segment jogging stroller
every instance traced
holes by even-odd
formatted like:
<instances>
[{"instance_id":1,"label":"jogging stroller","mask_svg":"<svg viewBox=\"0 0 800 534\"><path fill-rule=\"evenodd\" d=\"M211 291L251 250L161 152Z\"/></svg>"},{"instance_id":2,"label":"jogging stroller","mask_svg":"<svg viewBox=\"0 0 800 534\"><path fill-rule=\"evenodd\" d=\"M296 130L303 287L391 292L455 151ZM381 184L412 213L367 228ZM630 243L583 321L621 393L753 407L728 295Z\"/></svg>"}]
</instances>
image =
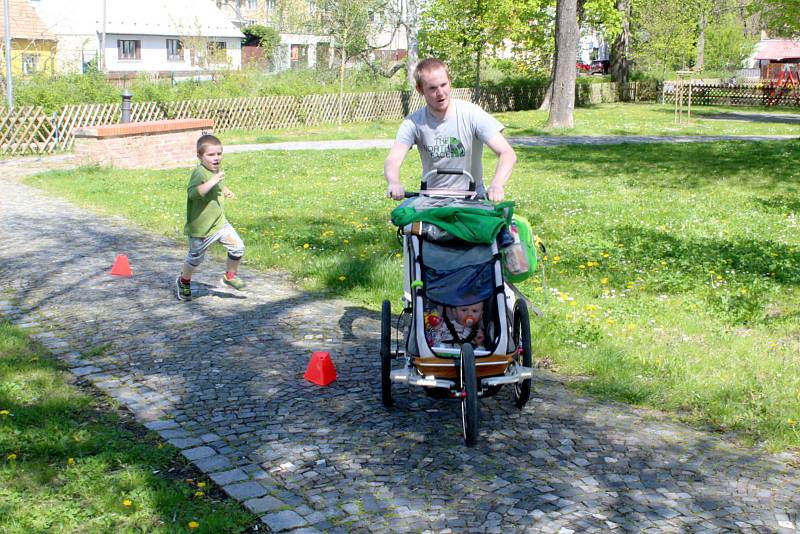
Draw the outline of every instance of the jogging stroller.
<instances>
[{"instance_id":1,"label":"jogging stroller","mask_svg":"<svg viewBox=\"0 0 800 534\"><path fill-rule=\"evenodd\" d=\"M514 386L513 396L516 407L523 408L530 397L532 371L531 334L527 301L504 277L499 243L507 232L513 210L513 202L494 204L476 198L474 179L467 171L435 169L423 176L419 193L406 193L410 198L393 211L392 219L398 227L398 235L403 247L404 278L403 309L397 320L397 335L393 340L391 306L388 300L382 303L381 330L381 379L382 401L385 407L392 407L392 382L422 387L432 397L456 399L460 402L464 440L468 447L477 443L480 420L480 398L494 395L506 384ZM428 178L440 174L459 175L469 182L467 189L428 189ZM403 361L402 367L392 368L395 361Z\"/></svg>"}]
</instances>

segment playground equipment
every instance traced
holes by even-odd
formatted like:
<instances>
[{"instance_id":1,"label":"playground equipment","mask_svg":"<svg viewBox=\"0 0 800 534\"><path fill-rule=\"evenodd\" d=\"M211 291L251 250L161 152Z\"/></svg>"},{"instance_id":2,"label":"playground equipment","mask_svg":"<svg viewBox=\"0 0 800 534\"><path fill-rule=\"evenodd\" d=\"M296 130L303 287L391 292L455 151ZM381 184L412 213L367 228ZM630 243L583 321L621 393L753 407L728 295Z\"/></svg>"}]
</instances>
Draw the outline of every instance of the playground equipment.
<instances>
[{"instance_id":1,"label":"playground equipment","mask_svg":"<svg viewBox=\"0 0 800 534\"><path fill-rule=\"evenodd\" d=\"M792 100L795 105L800 104L800 76L797 71L787 70L781 70L777 78L769 81L769 84L764 87L764 104L769 106L782 104L783 105L789 104Z\"/></svg>"}]
</instances>

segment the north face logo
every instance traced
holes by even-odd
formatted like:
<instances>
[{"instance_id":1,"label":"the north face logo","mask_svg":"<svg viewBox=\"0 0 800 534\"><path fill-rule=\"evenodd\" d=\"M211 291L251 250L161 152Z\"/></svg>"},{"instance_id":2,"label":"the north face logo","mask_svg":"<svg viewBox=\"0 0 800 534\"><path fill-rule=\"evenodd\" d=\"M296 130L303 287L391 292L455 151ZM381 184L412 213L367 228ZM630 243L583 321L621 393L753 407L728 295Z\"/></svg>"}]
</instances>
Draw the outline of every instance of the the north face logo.
<instances>
[{"instance_id":1,"label":"the north face logo","mask_svg":"<svg viewBox=\"0 0 800 534\"><path fill-rule=\"evenodd\" d=\"M434 145L426 145L425 147L431 157L434 161L446 158L458 158L466 156L466 151L462 142L458 139L454 137L447 138L441 137L436 137Z\"/></svg>"}]
</instances>

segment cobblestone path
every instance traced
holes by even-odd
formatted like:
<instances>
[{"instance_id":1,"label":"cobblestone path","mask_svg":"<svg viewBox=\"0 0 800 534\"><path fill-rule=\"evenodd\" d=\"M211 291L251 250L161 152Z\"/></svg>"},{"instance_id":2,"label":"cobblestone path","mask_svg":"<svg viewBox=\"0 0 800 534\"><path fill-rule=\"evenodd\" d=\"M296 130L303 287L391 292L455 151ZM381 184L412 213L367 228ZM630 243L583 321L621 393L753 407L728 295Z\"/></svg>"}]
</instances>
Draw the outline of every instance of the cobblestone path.
<instances>
[{"instance_id":1,"label":"cobblestone path","mask_svg":"<svg viewBox=\"0 0 800 534\"><path fill-rule=\"evenodd\" d=\"M341 300L327 300L297 290L283 274L243 271L253 290L237 295L215 285L221 261L209 259L200 272L198 298L187 304L173 298L172 281L184 255L184 245L131 228L121 219L98 217L8 179L0 196L0 313L27 328L77 374L120 401L262 520L272 531L347 532L795 532L800 526L800 473L787 456L773 456L726 444L713 434L693 430L653 412L581 397L565 389L559 377L545 372L535 375L533 399L522 412L514 408L509 389L482 403L482 432L476 448L462 446L458 405L395 386L396 407L386 411L379 402L378 313ZM311 350L331 350L340 379L324 389L301 379ZM128 254L135 274L132 278L115 278L107 274L116 253Z\"/></svg>"}]
</instances>

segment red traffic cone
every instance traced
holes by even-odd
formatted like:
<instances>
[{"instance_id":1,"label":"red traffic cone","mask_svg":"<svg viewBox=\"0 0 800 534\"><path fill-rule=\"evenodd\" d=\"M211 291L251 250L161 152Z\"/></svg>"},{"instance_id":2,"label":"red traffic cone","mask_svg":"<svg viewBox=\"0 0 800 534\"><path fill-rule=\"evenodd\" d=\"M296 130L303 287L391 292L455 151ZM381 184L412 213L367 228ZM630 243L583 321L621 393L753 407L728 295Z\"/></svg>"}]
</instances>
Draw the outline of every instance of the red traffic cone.
<instances>
[{"instance_id":1,"label":"red traffic cone","mask_svg":"<svg viewBox=\"0 0 800 534\"><path fill-rule=\"evenodd\" d=\"M130 277L133 275L129 262L128 257L123 254L117 255L111 270L111 275Z\"/></svg>"},{"instance_id":2,"label":"red traffic cone","mask_svg":"<svg viewBox=\"0 0 800 534\"><path fill-rule=\"evenodd\" d=\"M337 376L336 370L329 352L313 352L305 373L304 378L317 385L325 386L336 380Z\"/></svg>"}]
</instances>

